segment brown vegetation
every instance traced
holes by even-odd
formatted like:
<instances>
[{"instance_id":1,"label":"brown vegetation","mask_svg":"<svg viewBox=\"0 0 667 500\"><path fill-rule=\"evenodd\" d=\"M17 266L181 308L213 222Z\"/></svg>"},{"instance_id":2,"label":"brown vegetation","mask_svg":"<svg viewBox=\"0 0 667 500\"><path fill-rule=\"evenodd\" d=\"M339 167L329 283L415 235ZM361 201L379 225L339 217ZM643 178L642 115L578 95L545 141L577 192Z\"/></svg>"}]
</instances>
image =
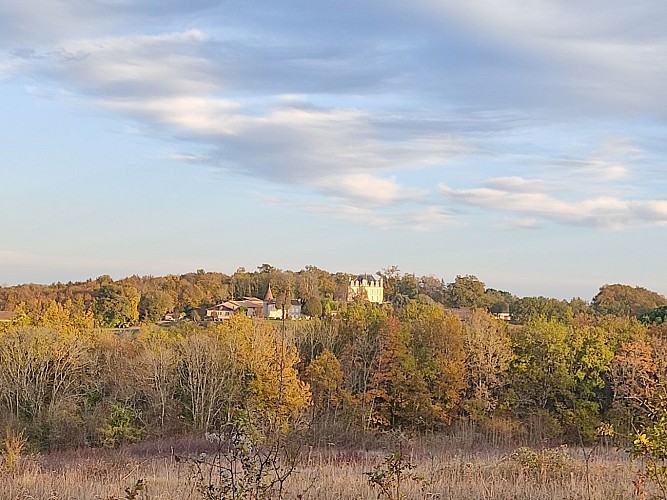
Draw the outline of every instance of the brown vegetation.
<instances>
[{"instance_id":1,"label":"brown vegetation","mask_svg":"<svg viewBox=\"0 0 667 500\"><path fill-rule=\"evenodd\" d=\"M405 459L415 466L410 472L422 479L417 481L406 480L401 486L401 493L411 499L429 498L486 499L612 499L642 498L633 495L636 487L643 491L647 488L638 484L634 466L625 455L611 450L597 451L587 464L581 450L566 449L538 462L530 462L532 455L520 451L460 447L470 437L459 435L454 438L416 439L404 444ZM214 446L205 440L183 439L129 446L120 450L94 449L52 453L46 456L28 456L14 474L0 474L0 498L25 499L126 499L126 491L142 479L145 486L135 498L174 500L204 498L197 493L194 462L203 452L214 453ZM322 449L304 449L301 461L286 485L285 498L320 499L325 500L378 498L378 490L370 484L366 473L383 464L387 452L379 450L364 451L334 447Z\"/></svg>"}]
</instances>

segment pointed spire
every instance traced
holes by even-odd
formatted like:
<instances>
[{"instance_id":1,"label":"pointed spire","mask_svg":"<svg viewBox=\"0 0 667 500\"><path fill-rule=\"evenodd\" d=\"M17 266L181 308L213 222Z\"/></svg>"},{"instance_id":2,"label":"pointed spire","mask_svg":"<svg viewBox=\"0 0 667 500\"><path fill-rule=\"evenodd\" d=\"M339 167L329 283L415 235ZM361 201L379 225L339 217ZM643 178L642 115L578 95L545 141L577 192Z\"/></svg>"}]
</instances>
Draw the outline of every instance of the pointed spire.
<instances>
[{"instance_id":1,"label":"pointed spire","mask_svg":"<svg viewBox=\"0 0 667 500\"><path fill-rule=\"evenodd\" d=\"M270 284L269 285L267 291L264 298L264 301L268 302L273 301L275 300L273 295L272 292Z\"/></svg>"}]
</instances>

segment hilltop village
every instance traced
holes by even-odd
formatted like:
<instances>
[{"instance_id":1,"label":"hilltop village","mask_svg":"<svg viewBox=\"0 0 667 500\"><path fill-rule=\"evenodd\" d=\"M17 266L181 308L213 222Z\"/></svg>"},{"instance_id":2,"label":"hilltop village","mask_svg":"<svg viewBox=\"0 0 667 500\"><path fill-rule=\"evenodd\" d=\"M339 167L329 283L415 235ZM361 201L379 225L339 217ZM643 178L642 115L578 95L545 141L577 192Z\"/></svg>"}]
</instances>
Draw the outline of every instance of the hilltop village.
<instances>
[{"instance_id":1,"label":"hilltop village","mask_svg":"<svg viewBox=\"0 0 667 500\"><path fill-rule=\"evenodd\" d=\"M133 326L143 323L176 322L185 320L204 321L223 321L239 313L254 318L299 320L340 314L351 302L360 301L400 309L412 301L424 304L438 304L451 313L465 319L476 309L483 309L500 319L521 325L535 315L562 320L592 310L613 314L633 315L646 314L663 305L663 297L646 289L619 284L602 286L599 293L590 301L580 298L562 300L546 297L518 297L507 291L490 288L473 275L457 276L450 284L433 276L420 276L401 272L396 265L373 274L330 273L310 265L297 272L284 271L264 263L251 273L241 268L231 275L201 271L181 275L130 277L114 281L110 276L102 276L82 282L56 283L49 285L27 284L0 288L0 322L9 322L19 317L47 317L59 308L80 317L82 323L109 328Z\"/></svg>"}]
</instances>

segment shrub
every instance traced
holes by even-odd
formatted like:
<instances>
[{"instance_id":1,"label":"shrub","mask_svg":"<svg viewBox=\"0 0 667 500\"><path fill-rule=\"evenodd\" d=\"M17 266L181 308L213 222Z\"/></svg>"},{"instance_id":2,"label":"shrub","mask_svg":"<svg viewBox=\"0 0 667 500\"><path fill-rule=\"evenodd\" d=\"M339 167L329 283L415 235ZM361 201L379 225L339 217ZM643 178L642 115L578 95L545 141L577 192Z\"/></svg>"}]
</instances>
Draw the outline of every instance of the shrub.
<instances>
[{"instance_id":1,"label":"shrub","mask_svg":"<svg viewBox=\"0 0 667 500\"><path fill-rule=\"evenodd\" d=\"M17 432L11 428L7 428L2 443L2 455L4 460L3 467L7 472L14 472L17 468L20 462L21 455L27 443L27 439L24 435L23 431Z\"/></svg>"},{"instance_id":2,"label":"shrub","mask_svg":"<svg viewBox=\"0 0 667 500\"><path fill-rule=\"evenodd\" d=\"M567 447L561 445L560 447L543 449L538 451L528 447L522 447L516 449L510 453L509 458L523 473L534 477L542 481L557 479L561 479L570 473L573 467L573 461L567 451Z\"/></svg>"},{"instance_id":3,"label":"shrub","mask_svg":"<svg viewBox=\"0 0 667 500\"><path fill-rule=\"evenodd\" d=\"M117 447L123 444L139 442L143 434L143 429L134 426L135 412L131 409L118 404L114 404L111 409L111 414L107 424L100 429L102 445L106 447Z\"/></svg>"}]
</instances>

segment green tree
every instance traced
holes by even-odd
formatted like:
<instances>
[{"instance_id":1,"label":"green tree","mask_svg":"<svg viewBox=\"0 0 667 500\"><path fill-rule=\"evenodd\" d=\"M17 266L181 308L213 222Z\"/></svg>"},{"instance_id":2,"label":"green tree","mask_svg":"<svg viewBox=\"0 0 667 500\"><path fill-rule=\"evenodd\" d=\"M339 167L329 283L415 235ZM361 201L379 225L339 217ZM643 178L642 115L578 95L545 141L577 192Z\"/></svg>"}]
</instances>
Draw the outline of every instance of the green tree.
<instances>
[{"instance_id":1,"label":"green tree","mask_svg":"<svg viewBox=\"0 0 667 500\"><path fill-rule=\"evenodd\" d=\"M116 327L125 323L135 323L138 319L138 306L140 297L138 291L133 287L124 287L118 284L110 283L101 287L96 293L93 308L97 320L102 326L111 327Z\"/></svg>"},{"instance_id":2,"label":"green tree","mask_svg":"<svg viewBox=\"0 0 667 500\"><path fill-rule=\"evenodd\" d=\"M397 288L398 293L402 294L410 299L415 299L419 292L419 283L417 279L414 274L406 274L399 280Z\"/></svg>"},{"instance_id":3,"label":"green tree","mask_svg":"<svg viewBox=\"0 0 667 500\"><path fill-rule=\"evenodd\" d=\"M458 275L453 283L449 283L446 288L446 294L449 306L457 308L468 307L477 308L486 307L485 286L477 277L470 275L462 276Z\"/></svg>"},{"instance_id":4,"label":"green tree","mask_svg":"<svg viewBox=\"0 0 667 500\"><path fill-rule=\"evenodd\" d=\"M637 316L662 306L667 306L667 299L663 296L657 293L641 287L632 287L627 285L617 284L602 286L598 293L593 299L592 303L595 310L601 314L610 314L618 316Z\"/></svg>"},{"instance_id":5,"label":"green tree","mask_svg":"<svg viewBox=\"0 0 667 500\"><path fill-rule=\"evenodd\" d=\"M392 302L396 294L399 293L399 282L401 278L401 273L399 267L395 265L385 268L375 273L383 279L384 301Z\"/></svg>"},{"instance_id":6,"label":"green tree","mask_svg":"<svg viewBox=\"0 0 667 500\"><path fill-rule=\"evenodd\" d=\"M575 400L574 390L575 382L570 369L573 364L574 353L569 344L570 336L568 326L541 318L532 321L520 328L511 330L511 337L514 354L509 373L512 392L514 396L519 417L529 422L532 438L539 441L560 437L563 431L559 417L559 411L573 408Z\"/></svg>"},{"instance_id":7,"label":"green tree","mask_svg":"<svg viewBox=\"0 0 667 500\"><path fill-rule=\"evenodd\" d=\"M171 296L166 292L158 290L156 291L151 291L143 294L139 303L139 317L146 321L153 322L160 321L166 314L174 309L174 302Z\"/></svg>"},{"instance_id":8,"label":"green tree","mask_svg":"<svg viewBox=\"0 0 667 500\"><path fill-rule=\"evenodd\" d=\"M366 428L369 423L368 417L369 413L367 406L368 398L366 397L374 371L376 371L381 353L380 330L388 318L385 310L367 302L350 303L350 305L342 316L343 322L341 326L340 337L343 344L341 351L340 360L346 375L347 389L359 400L362 419L362 427Z\"/></svg>"},{"instance_id":9,"label":"green tree","mask_svg":"<svg viewBox=\"0 0 667 500\"><path fill-rule=\"evenodd\" d=\"M526 324L534 320L539 319L552 320L567 324L571 323L573 316L573 311L567 301L539 296L540 297L525 297L514 300L511 306L510 310L513 322L521 324Z\"/></svg>"},{"instance_id":10,"label":"green tree","mask_svg":"<svg viewBox=\"0 0 667 500\"><path fill-rule=\"evenodd\" d=\"M321 300L317 297L312 296L307 298L304 304L303 309L303 313L313 318L318 318L322 316L323 311L322 304Z\"/></svg>"},{"instance_id":11,"label":"green tree","mask_svg":"<svg viewBox=\"0 0 667 500\"><path fill-rule=\"evenodd\" d=\"M512 305L516 298L510 293L505 291L493 289L486 289L485 294L486 298L485 301L490 312L495 313L509 313Z\"/></svg>"},{"instance_id":12,"label":"green tree","mask_svg":"<svg viewBox=\"0 0 667 500\"><path fill-rule=\"evenodd\" d=\"M667 322L667 306L662 306L657 308L656 308L642 314L641 313L639 318L642 323L647 324L651 324L660 325Z\"/></svg>"}]
</instances>

